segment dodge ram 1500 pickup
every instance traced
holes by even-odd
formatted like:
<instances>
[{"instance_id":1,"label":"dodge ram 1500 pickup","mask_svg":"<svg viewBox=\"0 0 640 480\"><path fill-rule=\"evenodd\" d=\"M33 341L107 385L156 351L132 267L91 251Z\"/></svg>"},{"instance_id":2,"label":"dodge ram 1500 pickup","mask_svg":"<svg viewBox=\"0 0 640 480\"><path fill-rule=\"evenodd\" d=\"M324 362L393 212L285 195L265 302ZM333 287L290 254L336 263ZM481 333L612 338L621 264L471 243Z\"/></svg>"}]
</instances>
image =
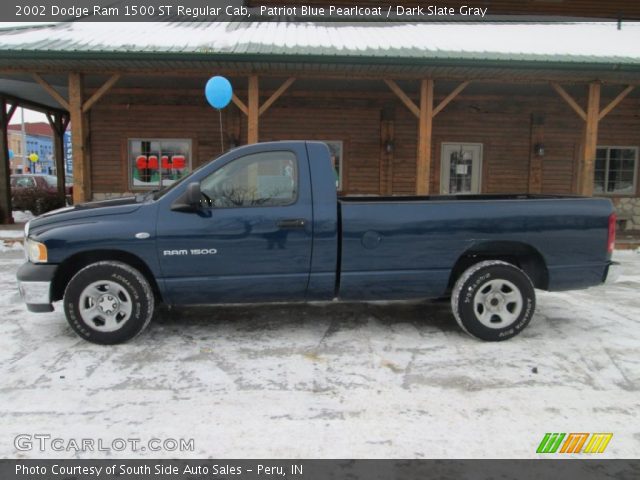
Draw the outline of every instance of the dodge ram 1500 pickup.
<instances>
[{"instance_id":1,"label":"dodge ram 1500 pickup","mask_svg":"<svg viewBox=\"0 0 640 480\"><path fill-rule=\"evenodd\" d=\"M69 325L83 338L94 343L113 344L131 339L148 325L159 302L171 305L349 300L357 301L423 299L450 296L453 315L464 332L489 342L508 339L522 331L532 319L536 304L535 289L562 290L585 288L604 282L610 270L615 231L615 215L608 199L536 195L501 195L394 197L337 197L335 177L327 146L319 142L292 141L256 144L233 149L162 190L132 197L80 204L37 217L25 226L26 261L17 272L20 290L30 312L53 311L52 302L61 300Z\"/></svg>"}]
</instances>

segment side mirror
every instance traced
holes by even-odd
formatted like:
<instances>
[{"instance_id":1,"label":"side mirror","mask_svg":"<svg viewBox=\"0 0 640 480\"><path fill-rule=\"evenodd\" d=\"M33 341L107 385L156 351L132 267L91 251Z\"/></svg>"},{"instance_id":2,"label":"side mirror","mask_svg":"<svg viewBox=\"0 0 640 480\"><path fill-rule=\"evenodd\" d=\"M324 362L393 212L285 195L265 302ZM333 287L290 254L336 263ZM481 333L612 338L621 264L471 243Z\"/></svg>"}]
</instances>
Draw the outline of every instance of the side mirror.
<instances>
[{"instance_id":1,"label":"side mirror","mask_svg":"<svg viewBox=\"0 0 640 480\"><path fill-rule=\"evenodd\" d=\"M199 207L201 199L201 195L200 184L199 182L193 182L188 184L186 191L186 198L185 200L187 204L192 206L195 208Z\"/></svg>"},{"instance_id":2,"label":"side mirror","mask_svg":"<svg viewBox=\"0 0 640 480\"><path fill-rule=\"evenodd\" d=\"M199 210L201 205L201 191L199 182L193 182L188 184L184 193L179 197L176 200L171 207L171 210L183 212L194 212Z\"/></svg>"}]
</instances>

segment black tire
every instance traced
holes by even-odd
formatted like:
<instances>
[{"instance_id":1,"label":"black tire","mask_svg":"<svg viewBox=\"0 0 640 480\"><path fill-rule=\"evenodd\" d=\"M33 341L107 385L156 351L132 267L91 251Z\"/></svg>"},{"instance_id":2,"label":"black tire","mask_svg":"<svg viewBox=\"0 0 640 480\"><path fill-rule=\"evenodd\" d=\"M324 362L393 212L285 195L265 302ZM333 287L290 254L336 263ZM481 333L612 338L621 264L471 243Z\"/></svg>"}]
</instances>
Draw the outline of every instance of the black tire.
<instances>
[{"instance_id":1,"label":"black tire","mask_svg":"<svg viewBox=\"0 0 640 480\"><path fill-rule=\"evenodd\" d=\"M75 332L84 339L94 343L108 345L122 343L132 339L146 328L153 317L155 302L153 291L149 283L139 271L124 263L113 261L102 261L85 266L72 278L65 290L63 303L67 321Z\"/></svg>"},{"instance_id":2,"label":"black tire","mask_svg":"<svg viewBox=\"0 0 640 480\"><path fill-rule=\"evenodd\" d=\"M501 341L509 339L520 333L530 322L535 310L536 303L535 292L532 282L524 272L512 264L497 260L481 261L471 266L458 278L452 291L451 304L452 310L457 322L465 332L474 337L487 341Z\"/></svg>"}]
</instances>

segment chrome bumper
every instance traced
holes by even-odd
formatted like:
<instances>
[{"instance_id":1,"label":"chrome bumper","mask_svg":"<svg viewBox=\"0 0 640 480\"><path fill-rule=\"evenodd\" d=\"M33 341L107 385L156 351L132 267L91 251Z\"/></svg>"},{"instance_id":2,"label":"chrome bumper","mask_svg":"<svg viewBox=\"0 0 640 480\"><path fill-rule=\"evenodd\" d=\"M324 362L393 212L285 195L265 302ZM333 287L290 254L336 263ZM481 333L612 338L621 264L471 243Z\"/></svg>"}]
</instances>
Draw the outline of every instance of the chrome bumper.
<instances>
[{"instance_id":1,"label":"chrome bumper","mask_svg":"<svg viewBox=\"0 0 640 480\"><path fill-rule=\"evenodd\" d=\"M18 282L18 287L23 300L26 304L28 310L34 312L46 312L53 311L53 307L51 304L51 298L50 294L51 282L37 281L26 281L24 282Z\"/></svg>"},{"instance_id":2,"label":"chrome bumper","mask_svg":"<svg viewBox=\"0 0 640 480\"><path fill-rule=\"evenodd\" d=\"M29 262L25 262L18 270L17 275L18 287L23 300L26 304L28 310L34 312L48 312L53 311L51 292L52 281L57 267L57 265L51 265L33 264Z\"/></svg>"},{"instance_id":3,"label":"chrome bumper","mask_svg":"<svg viewBox=\"0 0 640 480\"><path fill-rule=\"evenodd\" d=\"M604 283L609 284L615 283L621 275L621 269L622 271L621 265L617 262L612 261L609 265L606 273Z\"/></svg>"}]
</instances>

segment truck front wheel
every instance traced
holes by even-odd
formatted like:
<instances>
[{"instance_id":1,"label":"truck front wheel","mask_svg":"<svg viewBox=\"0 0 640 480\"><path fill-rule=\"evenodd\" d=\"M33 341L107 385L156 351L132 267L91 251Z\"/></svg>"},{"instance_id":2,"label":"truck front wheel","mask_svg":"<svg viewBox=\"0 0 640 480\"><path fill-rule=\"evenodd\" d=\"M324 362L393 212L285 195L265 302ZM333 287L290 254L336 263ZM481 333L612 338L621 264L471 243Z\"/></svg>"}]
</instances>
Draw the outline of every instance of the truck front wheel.
<instances>
[{"instance_id":1,"label":"truck front wheel","mask_svg":"<svg viewBox=\"0 0 640 480\"><path fill-rule=\"evenodd\" d=\"M477 263L468 268L457 280L453 289L451 300L452 309L457 322L466 333L477 338L488 341L502 341L513 337L522 331L529 323L535 310L535 291L531 281L525 273L514 265L499 260L491 260Z\"/></svg>"},{"instance_id":2,"label":"truck front wheel","mask_svg":"<svg viewBox=\"0 0 640 480\"><path fill-rule=\"evenodd\" d=\"M128 341L144 330L152 318L154 310L154 295L150 284L139 271L124 263L115 261L101 261L89 265L80 270L71 280L67 286L64 295L64 308L67 320L74 331L83 338L96 344L115 344Z\"/></svg>"}]
</instances>

